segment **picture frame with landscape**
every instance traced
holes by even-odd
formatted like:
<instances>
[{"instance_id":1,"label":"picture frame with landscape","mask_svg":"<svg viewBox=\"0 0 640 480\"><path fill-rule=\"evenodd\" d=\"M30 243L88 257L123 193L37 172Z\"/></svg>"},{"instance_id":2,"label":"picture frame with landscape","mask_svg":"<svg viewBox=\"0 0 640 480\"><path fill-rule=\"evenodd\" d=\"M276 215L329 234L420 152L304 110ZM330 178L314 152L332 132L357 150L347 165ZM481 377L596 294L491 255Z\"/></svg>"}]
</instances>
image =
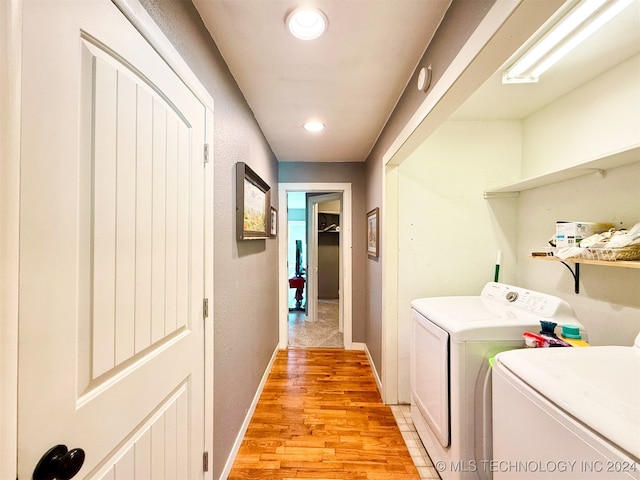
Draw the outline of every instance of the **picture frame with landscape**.
<instances>
[{"instance_id":1,"label":"picture frame with landscape","mask_svg":"<svg viewBox=\"0 0 640 480\"><path fill-rule=\"evenodd\" d=\"M244 240L265 239L270 237L271 225L270 226L271 217L270 186L244 162L237 162L236 167L236 231L238 240Z\"/></svg>"}]
</instances>

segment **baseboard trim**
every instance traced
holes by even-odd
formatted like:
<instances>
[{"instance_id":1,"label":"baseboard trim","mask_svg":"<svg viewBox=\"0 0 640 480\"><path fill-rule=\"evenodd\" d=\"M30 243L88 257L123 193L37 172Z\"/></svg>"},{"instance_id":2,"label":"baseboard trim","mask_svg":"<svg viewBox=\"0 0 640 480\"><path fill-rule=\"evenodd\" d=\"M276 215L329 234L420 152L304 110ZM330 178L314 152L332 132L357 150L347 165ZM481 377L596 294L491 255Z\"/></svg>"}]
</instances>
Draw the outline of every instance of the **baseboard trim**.
<instances>
[{"instance_id":1,"label":"baseboard trim","mask_svg":"<svg viewBox=\"0 0 640 480\"><path fill-rule=\"evenodd\" d=\"M384 398L383 394L382 383L380 378L375 367L375 364L366 344L362 344L365 352L369 361L379 392L382 398Z\"/></svg>"},{"instance_id":2,"label":"baseboard trim","mask_svg":"<svg viewBox=\"0 0 640 480\"><path fill-rule=\"evenodd\" d=\"M228 457L223 470L219 478L220 480L227 479L237 456L243 440L262 393L278 352L282 349L279 344L275 349L264 373L242 425L234 443L233 447Z\"/></svg>"}]
</instances>

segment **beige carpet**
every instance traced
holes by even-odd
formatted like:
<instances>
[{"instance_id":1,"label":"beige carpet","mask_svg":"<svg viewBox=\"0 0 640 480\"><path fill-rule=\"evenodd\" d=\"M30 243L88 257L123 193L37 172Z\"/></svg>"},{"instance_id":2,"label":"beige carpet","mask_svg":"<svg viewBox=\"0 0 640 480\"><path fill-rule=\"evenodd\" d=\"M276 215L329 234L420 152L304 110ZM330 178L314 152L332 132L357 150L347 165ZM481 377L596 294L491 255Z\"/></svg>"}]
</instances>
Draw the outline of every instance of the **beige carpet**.
<instances>
[{"instance_id":1,"label":"beige carpet","mask_svg":"<svg viewBox=\"0 0 640 480\"><path fill-rule=\"evenodd\" d=\"M290 312L288 319L289 329L289 345L293 347L344 347L343 334L338 331L339 313L339 299L332 299L330 300L318 300L318 317L316 321L311 322L307 320L304 312Z\"/></svg>"}]
</instances>

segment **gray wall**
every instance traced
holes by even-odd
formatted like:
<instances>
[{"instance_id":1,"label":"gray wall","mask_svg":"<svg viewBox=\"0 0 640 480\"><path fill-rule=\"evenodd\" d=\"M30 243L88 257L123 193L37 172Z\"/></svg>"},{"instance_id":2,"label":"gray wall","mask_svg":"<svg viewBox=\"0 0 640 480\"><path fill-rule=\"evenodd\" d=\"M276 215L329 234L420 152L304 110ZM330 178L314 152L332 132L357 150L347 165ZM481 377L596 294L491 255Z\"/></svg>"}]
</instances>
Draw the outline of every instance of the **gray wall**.
<instances>
[{"instance_id":1,"label":"gray wall","mask_svg":"<svg viewBox=\"0 0 640 480\"><path fill-rule=\"evenodd\" d=\"M213 467L214 478L219 478L270 359L278 343L278 313L277 240L257 240L238 242L235 235L235 162L244 161L272 187L272 203L277 201L278 164L241 92L191 2L175 0L141 0L142 4L214 98L214 173L215 177L214 250L214 336L214 438Z\"/></svg>"},{"instance_id":2,"label":"gray wall","mask_svg":"<svg viewBox=\"0 0 640 480\"><path fill-rule=\"evenodd\" d=\"M366 257L364 277L366 295L364 300L365 304L365 330L366 334L365 341L375 368L380 378L382 373L382 265L380 261L385 252L384 237L380 228L379 239L379 256L375 258ZM375 208L379 208L378 226L384 221L382 206L382 183L383 171L381 165L383 152L377 157L372 157L367 161L365 170L367 186L365 202L367 212Z\"/></svg>"},{"instance_id":3,"label":"gray wall","mask_svg":"<svg viewBox=\"0 0 640 480\"><path fill-rule=\"evenodd\" d=\"M443 20L410 81L405 91L367 160L365 173L367 186L365 206L366 211L382 206L383 156L424 99L424 94L414 87L417 77L417 70L424 65L433 64L433 76L431 84L435 85L469 37L495 2L495 0L453 0ZM379 259L367 259L365 276L367 285L365 302L366 308L366 343L379 376L382 368L382 270L380 260L384 254L384 245L381 245ZM380 220L384 222L383 211Z\"/></svg>"},{"instance_id":4,"label":"gray wall","mask_svg":"<svg viewBox=\"0 0 640 480\"><path fill-rule=\"evenodd\" d=\"M366 334L365 303L365 284L359 272L363 272L365 267L366 251L366 211L364 207L365 185L365 163L293 163L283 162L279 164L278 183L352 183L352 269L353 287L352 336L353 342L365 342Z\"/></svg>"},{"instance_id":5,"label":"gray wall","mask_svg":"<svg viewBox=\"0 0 640 480\"><path fill-rule=\"evenodd\" d=\"M333 232L322 232L318 234L318 299L335 299L339 298L339 272L340 262L339 233Z\"/></svg>"}]
</instances>

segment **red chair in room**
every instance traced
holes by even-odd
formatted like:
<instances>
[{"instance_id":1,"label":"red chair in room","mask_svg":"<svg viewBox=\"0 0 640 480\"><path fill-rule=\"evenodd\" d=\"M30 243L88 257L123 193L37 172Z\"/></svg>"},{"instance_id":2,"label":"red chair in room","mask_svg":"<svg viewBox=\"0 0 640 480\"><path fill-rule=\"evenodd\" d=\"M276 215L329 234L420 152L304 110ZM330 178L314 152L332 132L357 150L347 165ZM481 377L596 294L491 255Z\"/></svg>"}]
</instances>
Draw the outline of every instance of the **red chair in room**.
<instances>
[{"instance_id":1,"label":"red chair in room","mask_svg":"<svg viewBox=\"0 0 640 480\"><path fill-rule=\"evenodd\" d=\"M295 297L296 301L296 305L295 310L302 310L301 305L303 298L303 293L305 282L305 278L298 276L289 279L289 287L296 289Z\"/></svg>"}]
</instances>

